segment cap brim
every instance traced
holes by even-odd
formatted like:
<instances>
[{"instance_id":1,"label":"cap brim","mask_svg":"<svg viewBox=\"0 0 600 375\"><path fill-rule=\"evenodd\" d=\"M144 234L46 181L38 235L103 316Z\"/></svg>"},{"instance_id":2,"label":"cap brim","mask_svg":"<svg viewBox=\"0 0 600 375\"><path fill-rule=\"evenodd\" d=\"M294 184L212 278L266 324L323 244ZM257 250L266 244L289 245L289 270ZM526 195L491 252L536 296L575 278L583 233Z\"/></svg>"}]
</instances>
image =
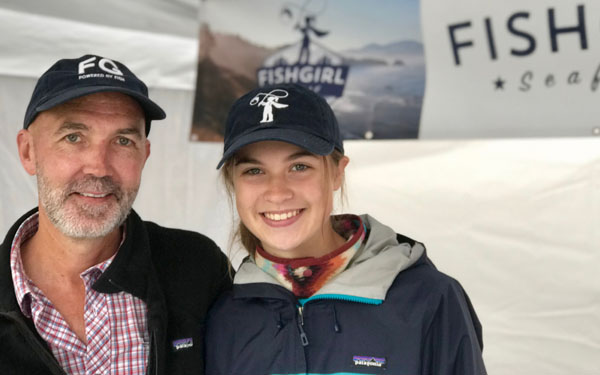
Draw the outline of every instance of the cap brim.
<instances>
[{"instance_id":1,"label":"cap brim","mask_svg":"<svg viewBox=\"0 0 600 375\"><path fill-rule=\"evenodd\" d=\"M95 93L104 92L119 92L130 96L137 100L145 113L146 121L153 120L161 120L166 118L166 115L162 108L147 97L135 91L120 87L110 86L88 86L69 90L36 107L36 113L39 113L76 98Z\"/></svg>"},{"instance_id":2,"label":"cap brim","mask_svg":"<svg viewBox=\"0 0 600 375\"><path fill-rule=\"evenodd\" d=\"M285 128L279 127L275 128L271 127L266 127L261 129L255 130L246 134L241 136L226 149L221 160L217 166L217 170L236 152L243 147L250 144L262 141L280 141L293 144L317 155L329 155L334 149L335 145L331 142L327 141L322 138L306 132L295 129Z\"/></svg>"}]
</instances>

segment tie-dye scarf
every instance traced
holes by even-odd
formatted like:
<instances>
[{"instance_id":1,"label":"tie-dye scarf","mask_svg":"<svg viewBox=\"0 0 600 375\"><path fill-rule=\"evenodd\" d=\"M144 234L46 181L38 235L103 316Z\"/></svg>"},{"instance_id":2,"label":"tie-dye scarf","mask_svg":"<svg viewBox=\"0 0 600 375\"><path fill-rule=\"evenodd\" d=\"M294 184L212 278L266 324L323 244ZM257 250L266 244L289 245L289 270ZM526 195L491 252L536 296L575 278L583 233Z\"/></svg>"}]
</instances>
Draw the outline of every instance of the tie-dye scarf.
<instances>
[{"instance_id":1,"label":"tie-dye scarf","mask_svg":"<svg viewBox=\"0 0 600 375\"><path fill-rule=\"evenodd\" d=\"M255 256L255 262L261 269L273 277L282 285L292 292L299 298L308 298L318 291L324 285L335 276L343 271L363 243L367 232L359 216L353 215L339 215L332 218L334 230L348 241L343 246L319 258L310 257L293 259L288 259L272 256L258 246Z\"/></svg>"}]
</instances>

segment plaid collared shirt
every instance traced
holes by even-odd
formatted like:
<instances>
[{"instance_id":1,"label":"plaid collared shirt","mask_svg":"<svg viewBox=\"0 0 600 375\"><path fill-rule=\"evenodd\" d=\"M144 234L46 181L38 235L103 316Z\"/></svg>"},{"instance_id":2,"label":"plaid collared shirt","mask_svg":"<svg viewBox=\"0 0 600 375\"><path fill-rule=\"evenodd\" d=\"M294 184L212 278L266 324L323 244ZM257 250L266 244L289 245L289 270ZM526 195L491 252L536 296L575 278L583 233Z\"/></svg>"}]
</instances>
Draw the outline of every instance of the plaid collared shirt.
<instances>
[{"instance_id":1,"label":"plaid collared shirt","mask_svg":"<svg viewBox=\"0 0 600 375\"><path fill-rule=\"evenodd\" d=\"M84 319L87 341L87 345L77 338L62 316L44 294L25 274L21 258L21 244L33 236L38 228L38 214L36 213L22 223L16 234L11 247L11 269L15 292L20 308L24 315L31 318L39 334L48 344L53 354L68 375L145 375L149 350L149 337L147 327L147 308L143 301L125 292L105 294L94 291L91 287L111 262L112 258L90 268L80 274L85 286L85 296Z\"/></svg>"}]
</instances>

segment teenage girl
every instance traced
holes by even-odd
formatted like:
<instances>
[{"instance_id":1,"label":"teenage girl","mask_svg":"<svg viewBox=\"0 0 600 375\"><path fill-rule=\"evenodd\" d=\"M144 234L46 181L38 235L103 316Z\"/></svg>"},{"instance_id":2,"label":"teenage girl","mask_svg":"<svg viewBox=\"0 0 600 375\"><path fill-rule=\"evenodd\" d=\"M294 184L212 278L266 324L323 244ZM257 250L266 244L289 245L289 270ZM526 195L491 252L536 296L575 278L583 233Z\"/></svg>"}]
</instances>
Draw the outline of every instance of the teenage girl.
<instances>
[{"instance_id":1,"label":"teenage girl","mask_svg":"<svg viewBox=\"0 0 600 375\"><path fill-rule=\"evenodd\" d=\"M345 169L348 164L336 119L327 102L314 92L296 85L279 85L254 90L238 99L231 108L226 125L224 155L218 167L235 202L240 219L238 236L249 254L236 273L233 290L221 298L213 308L207 324L206 362L208 375L325 374L399 374L465 375L486 373L482 357L481 325L465 292L457 281L437 270L428 258L423 244L402 235L368 215L331 215L334 193L343 186Z\"/></svg>"}]
</instances>

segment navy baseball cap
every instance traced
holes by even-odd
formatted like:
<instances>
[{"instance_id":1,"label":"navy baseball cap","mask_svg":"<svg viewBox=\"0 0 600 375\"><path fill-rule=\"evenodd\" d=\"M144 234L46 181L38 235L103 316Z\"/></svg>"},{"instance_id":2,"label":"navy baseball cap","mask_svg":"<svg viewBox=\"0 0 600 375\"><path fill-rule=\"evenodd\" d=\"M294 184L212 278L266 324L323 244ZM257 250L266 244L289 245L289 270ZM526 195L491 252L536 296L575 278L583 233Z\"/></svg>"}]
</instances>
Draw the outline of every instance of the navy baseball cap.
<instances>
[{"instance_id":1,"label":"navy baseball cap","mask_svg":"<svg viewBox=\"0 0 600 375\"><path fill-rule=\"evenodd\" d=\"M217 166L217 170L241 148L249 144L269 140L281 141L293 144L317 155L328 155L336 149L343 153L343 142L335 115L326 100L318 94L307 88L296 84L282 84L262 87L252 90L235 101L229 112L225 130L223 156Z\"/></svg>"},{"instance_id":2,"label":"navy baseball cap","mask_svg":"<svg viewBox=\"0 0 600 375\"><path fill-rule=\"evenodd\" d=\"M167 117L161 107L148 98L148 87L139 79L124 65L117 61L95 55L85 55L75 59L61 59L49 68L39 79L35 87L25 115L23 128L27 129L39 113L76 98L99 92L120 92L128 95L137 100L145 113L146 129L146 135L150 130L150 124L152 120L159 120Z\"/></svg>"}]
</instances>

